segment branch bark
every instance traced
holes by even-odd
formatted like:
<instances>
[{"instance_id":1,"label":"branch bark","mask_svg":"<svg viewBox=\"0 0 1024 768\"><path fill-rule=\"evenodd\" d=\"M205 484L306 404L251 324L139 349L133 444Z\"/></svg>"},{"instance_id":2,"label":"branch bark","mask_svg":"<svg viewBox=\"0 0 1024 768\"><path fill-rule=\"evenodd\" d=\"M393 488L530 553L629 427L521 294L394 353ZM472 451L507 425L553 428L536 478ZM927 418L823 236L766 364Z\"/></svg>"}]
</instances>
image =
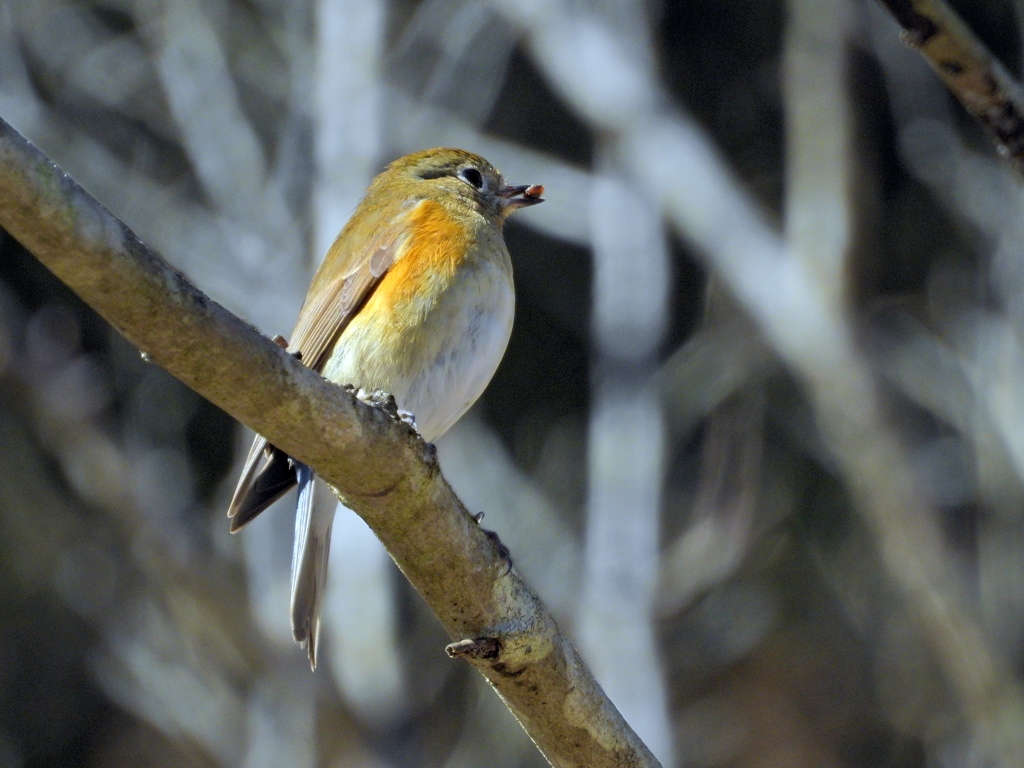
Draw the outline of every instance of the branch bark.
<instances>
[{"instance_id":1,"label":"branch bark","mask_svg":"<svg viewBox=\"0 0 1024 768\"><path fill-rule=\"evenodd\" d=\"M433 450L391 413L367 406L302 365L265 337L200 292L4 121L0 119L0 224L147 356L191 388L310 467L336 487L344 502L366 521L454 639L493 650L485 654L460 654L485 675L552 766L655 766L659 764L606 697L575 650L536 597L457 498L441 474Z\"/></svg>"},{"instance_id":2,"label":"branch bark","mask_svg":"<svg viewBox=\"0 0 1024 768\"><path fill-rule=\"evenodd\" d=\"M1000 154L1004 156L1019 175L1024 176L1024 90L943 0L880 0L902 27L904 41L920 52L969 113L977 119L992 137Z\"/></svg>"}]
</instances>

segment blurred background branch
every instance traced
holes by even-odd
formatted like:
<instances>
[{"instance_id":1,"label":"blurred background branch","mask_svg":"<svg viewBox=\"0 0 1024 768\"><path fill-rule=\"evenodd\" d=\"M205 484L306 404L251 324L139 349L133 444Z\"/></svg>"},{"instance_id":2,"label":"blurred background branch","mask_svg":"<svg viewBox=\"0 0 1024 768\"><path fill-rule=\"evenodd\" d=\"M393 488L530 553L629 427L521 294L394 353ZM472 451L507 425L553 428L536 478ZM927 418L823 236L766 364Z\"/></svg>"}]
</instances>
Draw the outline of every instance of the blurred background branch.
<instances>
[{"instance_id":1,"label":"blurred background branch","mask_svg":"<svg viewBox=\"0 0 1024 768\"><path fill-rule=\"evenodd\" d=\"M210 294L270 333L288 333L314 265L374 171L402 152L445 143L481 152L513 177L546 184L549 201L509 227L518 291L517 322L507 358L481 404L438 447L447 478L509 546L523 571L667 765L893 766L1011 764L1018 758L1024 610L1024 219L1017 179L879 4L855 0L719 3L384 0L368 3L297 0L10 0L0 3L0 112ZM291 520L273 510L233 539L222 516L234 461L246 443L227 418L147 365L7 240L0 243L0 420L0 764L539 766L542 760L487 689L441 653L446 638L352 515L333 562L323 673L310 678L288 637L286 599ZM956 3L966 25L1008 72L1021 71L1020 3Z\"/></svg>"}]
</instances>

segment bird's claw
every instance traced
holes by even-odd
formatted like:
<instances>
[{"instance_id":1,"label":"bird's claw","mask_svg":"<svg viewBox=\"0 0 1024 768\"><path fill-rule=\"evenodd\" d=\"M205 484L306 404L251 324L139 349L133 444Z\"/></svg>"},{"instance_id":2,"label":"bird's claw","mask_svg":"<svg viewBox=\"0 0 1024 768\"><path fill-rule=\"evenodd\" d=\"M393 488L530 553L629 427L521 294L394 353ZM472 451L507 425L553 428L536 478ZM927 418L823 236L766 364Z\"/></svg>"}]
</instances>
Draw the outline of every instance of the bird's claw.
<instances>
[{"instance_id":1,"label":"bird's claw","mask_svg":"<svg viewBox=\"0 0 1024 768\"><path fill-rule=\"evenodd\" d=\"M361 401L373 407L382 409L391 416L418 432L414 415L410 412L398 408L394 397L390 393L379 389L370 391L347 384L346 388L350 391Z\"/></svg>"},{"instance_id":2,"label":"bird's claw","mask_svg":"<svg viewBox=\"0 0 1024 768\"><path fill-rule=\"evenodd\" d=\"M415 416L411 412L399 409L397 413L400 420L414 430L418 432L418 428L415 420Z\"/></svg>"}]
</instances>

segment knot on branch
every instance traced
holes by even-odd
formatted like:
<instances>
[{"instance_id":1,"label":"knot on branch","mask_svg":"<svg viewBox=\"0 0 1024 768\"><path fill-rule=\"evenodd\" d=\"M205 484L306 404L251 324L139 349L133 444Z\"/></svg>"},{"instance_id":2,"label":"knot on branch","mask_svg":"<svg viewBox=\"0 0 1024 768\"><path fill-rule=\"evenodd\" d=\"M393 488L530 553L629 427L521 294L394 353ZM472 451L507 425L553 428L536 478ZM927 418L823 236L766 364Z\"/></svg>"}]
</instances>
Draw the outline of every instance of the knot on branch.
<instances>
[{"instance_id":1,"label":"knot on branch","mask_svg":"<svg viewBox=\"0 0 1024 768\"><path fill-rule=\"evenodd\" d=\"M502 644L499 638L493 637L482 637L473 639L465 639L449 645L445 648L447 655L451 658L463 658L471 660L485 660L492 661L500 657L502 649Z\"/></svg>"}]
</instances>

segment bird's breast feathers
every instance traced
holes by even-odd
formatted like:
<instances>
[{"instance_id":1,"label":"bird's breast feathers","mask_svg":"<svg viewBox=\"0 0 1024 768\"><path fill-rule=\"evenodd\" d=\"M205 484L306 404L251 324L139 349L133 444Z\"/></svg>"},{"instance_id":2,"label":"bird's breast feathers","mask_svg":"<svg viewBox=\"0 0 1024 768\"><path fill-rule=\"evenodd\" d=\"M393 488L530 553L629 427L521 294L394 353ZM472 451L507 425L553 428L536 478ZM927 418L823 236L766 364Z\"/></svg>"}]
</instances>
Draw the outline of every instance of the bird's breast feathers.
<instances>
[{"instance_id":1,"label":"bird's breast feathers","mask_svg":"<svg viewBox=\"0 0 1024 768\"><path fill-rule=\"evenodd\" d=\"M423 200L409 210L403 245L390 269L339 338L322 372L327 378L338 383L388 391L394 395L399 407L412 413L424 439L433 440L449 428L482 393L500 362L510 335L515 308L510 261L501 234L480 217L458 216L436 201Z\"/></svg>"}]
</instances>

